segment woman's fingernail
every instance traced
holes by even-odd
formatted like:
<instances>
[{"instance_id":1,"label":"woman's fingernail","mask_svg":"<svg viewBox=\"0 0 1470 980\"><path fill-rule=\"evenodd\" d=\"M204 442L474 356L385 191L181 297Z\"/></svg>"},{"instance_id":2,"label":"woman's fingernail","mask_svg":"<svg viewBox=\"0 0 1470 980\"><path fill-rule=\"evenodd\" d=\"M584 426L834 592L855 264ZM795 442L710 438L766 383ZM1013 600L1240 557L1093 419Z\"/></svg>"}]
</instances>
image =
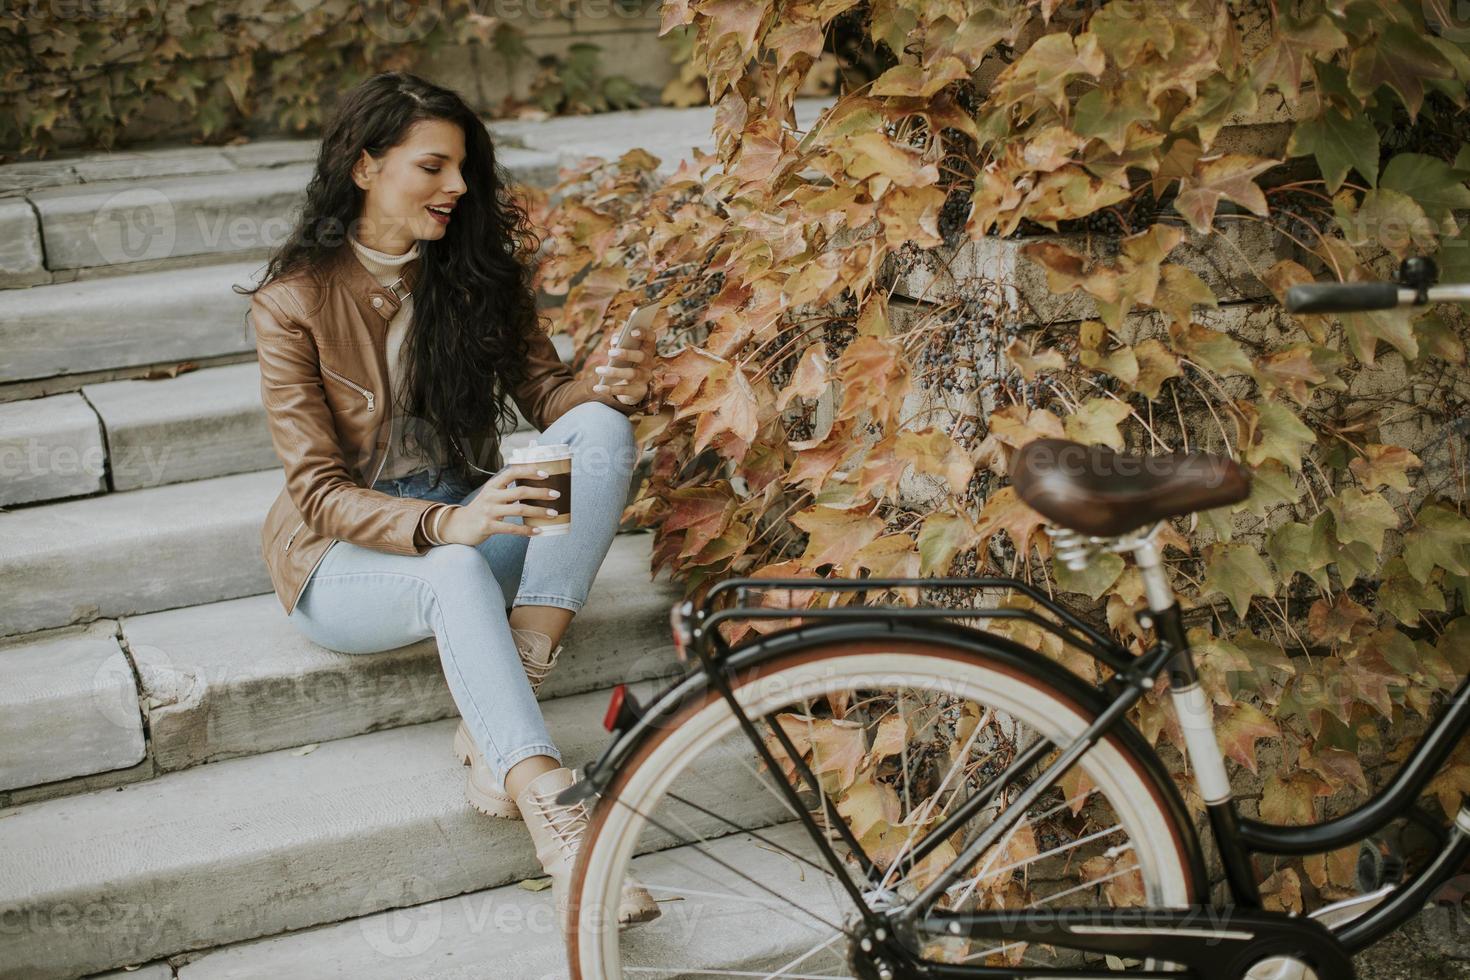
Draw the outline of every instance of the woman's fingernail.
<instances>
[{"instance_id":1,"label":"woman's fingernail","mask_svg":"<svg viewBox=\"0 0 1470 980\"><path fill-rule=\"evenodd\" d=\"M543 470L538 470L537 473L538 477L543 478L548 477L549 473Z\"/></svg>"},{"instance_id":2,"label":"woman's fingernail","mask_svg":"<svg viewBox=\"0 0 1470 980\"><path fill-rule=\"evenodd\" d=\"M612 355L618 355L622 353L622 349L618 347L612 347L608 352Z\"/></svg>"},{"instance_id":3,"label":"woman's fingernail","mask_svg":"<svg viewBox=\"0 0 1470 980\"><path fill-rule=\"evenodd\" d=\"M541 527L533 527L531 533L534 534L541 534Z\"/></svg>"},{"instance_id":4,"label":"woman's fingernail","mask_svg":"<svg viewBox=\"0 0 1470 980\"><path fill-rule=\"evenodd\" d=\"M607 390L607 385L597 384L599 385L594 385L593 390L596 392L602 392Z\"/></svg>"},{"instance_id":5,"label":"woman's fingernail","mask_svg":"<svg viewBox=\"0 0 1470 980\"><path fill-rule=\"evenodd\" d=\"M637 337L641 335L641 331L636 329L631 332L631 336Z\"/></svg>"},{"instance_id":6,"label":"woman's fingernail","mask_svg":"<svg viewBox=\"0 0 1470 980\"><path fill-rule=\"evenodd\" d=\"M599 365L594 369L596 373L600 374L604 374L607 370L607 366L603 365Z\"/></svg>"},{"instance_id":7,"label":"woman's fingernail","mask_svg":"<svg viewBox=\"0 0 1470 980\"><path fill-rule=\"evenodd\" d=\"M557 516L558 512L555 508L548 507L545 512L550 516Z\"/></svg>"},{"instance_id":8,"label":"woman's fingernail","mask_svg":"<svg viewBox=\"0 0 1470 980\"><path fill-rule=\"evenodd\" d=\"M551 490L550 494L553 499L558 498L561 496L560 492L557 490Z\"/></svg>"}]
</instances>

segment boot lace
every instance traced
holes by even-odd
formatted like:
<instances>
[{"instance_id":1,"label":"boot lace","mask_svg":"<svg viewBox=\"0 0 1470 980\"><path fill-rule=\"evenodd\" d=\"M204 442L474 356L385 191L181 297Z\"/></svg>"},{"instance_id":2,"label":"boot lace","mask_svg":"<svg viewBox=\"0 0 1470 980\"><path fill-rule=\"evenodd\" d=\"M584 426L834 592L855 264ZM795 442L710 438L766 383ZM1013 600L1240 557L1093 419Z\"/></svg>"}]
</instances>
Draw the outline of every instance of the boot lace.
<instances>
[{"instance_id":1,"label":"boot lace","mask_svg":"<svg viewBox=\"0 0 1470 980\"><path fill-rule=\"evenodd\" d=\"M551 645L550 637L545 634L527 629L511 629L525 671L534 691L538 689L554 667L564 646L559 644L554 650L548 650Z\"/></svg>"},{"instance_id":2,"label":"boot lace","mask_svg":"<svg viewBox=\"0 0 1470 980\"><path fill-rule=\"evenodd\" d=\"M570 859L574 858L581 841L588 819L588 812L584 801L568 804L556 804L554 795L543 797L533 797L531 801L538 813L544 816L564 856Z\"/></svg>"}]
</instances>

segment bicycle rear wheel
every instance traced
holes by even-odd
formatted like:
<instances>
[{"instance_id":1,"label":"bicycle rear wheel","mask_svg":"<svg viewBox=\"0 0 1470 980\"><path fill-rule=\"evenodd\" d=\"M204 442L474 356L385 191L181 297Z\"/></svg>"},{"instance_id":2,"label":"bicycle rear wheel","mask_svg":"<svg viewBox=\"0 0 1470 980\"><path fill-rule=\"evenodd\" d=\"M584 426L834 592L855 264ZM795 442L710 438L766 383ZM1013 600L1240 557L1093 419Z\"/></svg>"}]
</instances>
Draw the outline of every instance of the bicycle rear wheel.
<instances>
[{"instance_id":1,"label":"bicycle rear wheel","mask_svg":"<svg viewBox=\"0 0 1470 980\"><path fill-rule=\"evenodd\" d=\"M1063 747L1096 716L1080 683L1067 684L1051 666L1022 663L1001 644L960 644L922 637L820 644L779 654L736 672L731 687L783 769L769 772L723 698L711 688L691 698L627 757L593 812L573 879L570 966L578 980L696 976L855 977L867 975L852 949L857 907L774 780L795 785L870 907L894 907L910 900L1045 767L1040 763L998 788L994 777L1038 739ZM1132 729L1118 729L1090 751L948 889L936 907L968 910L1098 904L1188 907L1203 893L1192 837L1175 792L1141 756L1145 750ZM915 935L911 946L932 960L980 965L1094 963L1073 951ZM621 932L608 914L628 877L648 886L664 913L651 923ZM911 868L902 860L972 794L998 790L995 799ZM778 723L820 782L820 794L808 791L771 726ZM855 853L840 840L838 819L859 843L875 875L864 876Z\"/></svg>"}]
</instances>

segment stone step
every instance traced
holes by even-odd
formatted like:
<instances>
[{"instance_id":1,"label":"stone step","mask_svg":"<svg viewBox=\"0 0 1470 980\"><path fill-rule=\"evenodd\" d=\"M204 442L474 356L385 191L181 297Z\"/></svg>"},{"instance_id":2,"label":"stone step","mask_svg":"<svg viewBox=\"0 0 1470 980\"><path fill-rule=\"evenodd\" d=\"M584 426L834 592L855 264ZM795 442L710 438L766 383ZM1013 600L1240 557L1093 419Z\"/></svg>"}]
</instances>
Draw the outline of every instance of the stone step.
<instances>
[{"instance_id":1,"label":"stone step","mask_svg":"<svg viewBox=\"0 0 1470 980\"><path fill-rule=\"evenodd\" d=\"M565 945L552 926L547 903L537 893L512 885L384 912L334 924L212 951L178 968L178 980L274 980L287 975L318 980L475 980L492 975L520 980L547 980L568 976ZM664 915L626 935L637 942L645 964L653 948L669 950L669 958L653 962L765 976L825 939L820 926L795 911L787 918L763 917L760 931L749 929L750 900L776 901L706 855L769 885L790 885L780 893L800 907L831 919L841 914L816 873L799 880L791 871L794 862L747 834L738 833L633 858L632 873L641 881L670 886L652 891ZM798 823L789 822L760 831L765 840L810 855L811 841ZM803 974L841 974L833 954L818 954L803 964ZM717 903L702 897L697 904L676 898L680 889L728 894L731 899Z\"/></svg>"},{"instance_id":2,"label":"stone step","mask_svg":"<svg viewBox=\"0 0 1470 980\"><path fill-rule=\"evenodd\" d=\"M431 638L391 651L368 655L339 654L310 642L288 622L274 593L123 619L122 632L141 676L154 766L160 771L180 770L200 763L450 717L457 712L445 681L436 643ZM651 534L618 534L583 607L567 630L562 657L539 694L545 700L659 675L675 663L668 625L669 609L680 599L677 587L649 581Z\"/></svg>"},{"instance_id":3,"label":"stone step","mask_svg":"<svg viewBox=\"0 0 1470 980\"><path fill-rule=\"evenodd\" d=\"M263 593L271 588L260 555L259 530L267 509L283 484L282 471L276 469L30 507L0 514L0 596L0 636Z\"/></svg>"},{"instance_id":4,"label":"stone step","mask_svg":"<svg viewBox=\"0 0 1470 980\"><path fill-rule=\"evenodd\" d=\"M271 468L279 463L271 442L260 397L259 365L251 362L185 372L175 377L155 380L124 380L84 386L81 392L96 411L106 434L111 489L126 491Z\"/></svg>"},{"instance_id":5,"label":"stone step","mask_svg":"<svg viewBox=\"0 0 1470 980\"><path fill-rule=\"evenodd\" d=\"M145 736L134 675L117 637L117 623L108 619L82 627L73 627L18 641L0 642L0 791L136 766L145 757Z\"/></svg>"},{"instance_id":6,"label":"stone step","mask_svg":"<svg viewBox=\"0 0 1470 980\"><path fill-rule=\"evenodd\" d=\"M167 267L200 256L227 256L237 253L259 254L278 246L290 233L314 167L317 142L284 140L231 148L170 148L128 153L95 154L42 167L24 164L0 168L0 189L16 195L0 201L0 224L6 244L0 251L0 288L16 288L100 272L109 274ZM497 160L516 182L547 187L556 180L557 156L534 149L506 147Z\"/></svg>"},{"instance_id":7,"label":"stone step","mask_svg":"<svg viewBox=\"0 0 1470 980\"><path fill-rule=\"evenodd\" d=\"M322 744L313 750L291 749L186 770L136 785L13 808L0 821L0 904L21 927L0 931L0 980L70 977L359 916L507 884L541 874L523 823L480 816L463 799L465 772L450 751L454 720L371 733ZM579 767L604 747L608 736L598 724L608 699L604 691L551 700L542 709L567 765ZM708 805L724 804L723 815L745 828L769 826L783 809L754 785L745 760L731 759L710 784ZM693 832L712 833L718 823L694 819Z\"/></svg>"},{"instance_id":8,"label":"stone step","mask_svg":"<svg viewBox=\"0 0 1470 980\"><path fill-rule=\"evenodd\" d=\"M21 637L0 643L1 708L10 707L0 726L8 738L0 748L0 807L25 804L137 782L195 765L455 716L434 639L370 655L343 655L308 642L285 618L274 592ZM543 700L665 675L676 666L668 631L668 613L681 591L668 583L650 581L650 534L617 535L586 603L567 631L560 661L540 693Z\"/></svg>"},{"instance_id":9,"label":"stone step","mask_svg":"<svg viewBox=\"0 0 1470 980\"><path fill-rule=\"evenodd\" d=\"M0 348L7 354L0 362L0 383L148 364L162 364L254 351L254 337L245 318L250 298L231 291L232 283L251 288L265 268L260 262L228 263L15 290L0 290Z\"/></svg>"},{"instance_id":10,"label":"stone step","mask_svg":"<svg viewBox=\"0 0 1470 980\"><path fill-rule=\"evenodd\" d=\"M0 476L7 478L0 488L0 506L61 499L108 490L126 491L271 468L277 463L260 400L260 380L257 362L247 362L188 371L171 378L120 380L82 386L81 392L0 404ZM571 337L558 334L552 342L566 356L571 356ZM536 432L516 407L517 432Z\"/></svg>"},{"instance_id":11,"label":"stone step","mask_svg":"<svg viewBox=\"0 0 1470 980\"><path fill-rule=\"evenodd\" d=\"M106 451L98 418L85 398L75 392L25 401L0 403L0 507L97 493L106 489Z\"/></svg>"}]
</instances>

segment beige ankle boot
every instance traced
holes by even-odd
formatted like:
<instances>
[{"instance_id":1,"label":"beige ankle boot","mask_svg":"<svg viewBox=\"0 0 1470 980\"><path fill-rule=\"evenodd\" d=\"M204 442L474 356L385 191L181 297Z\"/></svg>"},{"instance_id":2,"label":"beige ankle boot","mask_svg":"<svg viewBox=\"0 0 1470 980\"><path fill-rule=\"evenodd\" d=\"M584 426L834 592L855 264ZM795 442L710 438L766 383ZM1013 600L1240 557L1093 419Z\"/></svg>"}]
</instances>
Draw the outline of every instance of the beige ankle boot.
<instances>
[{"instance_id":1,"label":"beige ankle boot","mask_svg":"<svg viewBox=\"0 0 1470 980\"><path fill-rule=\"evenodd\" d=\"M520 810L479 753L475 750L462 721L455 739L456 754L461 754L461 740L469 746L467 751L472 761L466 775L466 798L475 809L489 816L515 820L521 819Z\"/></svg>"},{"instance_id":2,"label":"beige ankle boot","mask_svg":"<svg viewBox=\"0 0 1470 980\"><path fill-rule=\"evenodd\" d=\"M588 821L586 803L562 804L556 803L555 796L575 782L575 774L568 768L558 768L535 778L516 800L534 843L538 860L551 879L556 912L564 932L571 931L568 917L571 876ZM619 926L625 926L652 920L660 915L660 910L648 891L636 883L626 882L623 888L618 912Z\"/></svg>"},{"instance_id":3,"label":"beige ankle boot","mask_svg":"<svg viewBox=\"0 0 1470 980\"><path fill-rule=\"evenodd\" d=\"M512 628L512 634L533 692L538 692L540 687L554 666L564 647L561 643L552 650L550 637L543 633L527 629Z\"/></svg>"}]
</instances>

